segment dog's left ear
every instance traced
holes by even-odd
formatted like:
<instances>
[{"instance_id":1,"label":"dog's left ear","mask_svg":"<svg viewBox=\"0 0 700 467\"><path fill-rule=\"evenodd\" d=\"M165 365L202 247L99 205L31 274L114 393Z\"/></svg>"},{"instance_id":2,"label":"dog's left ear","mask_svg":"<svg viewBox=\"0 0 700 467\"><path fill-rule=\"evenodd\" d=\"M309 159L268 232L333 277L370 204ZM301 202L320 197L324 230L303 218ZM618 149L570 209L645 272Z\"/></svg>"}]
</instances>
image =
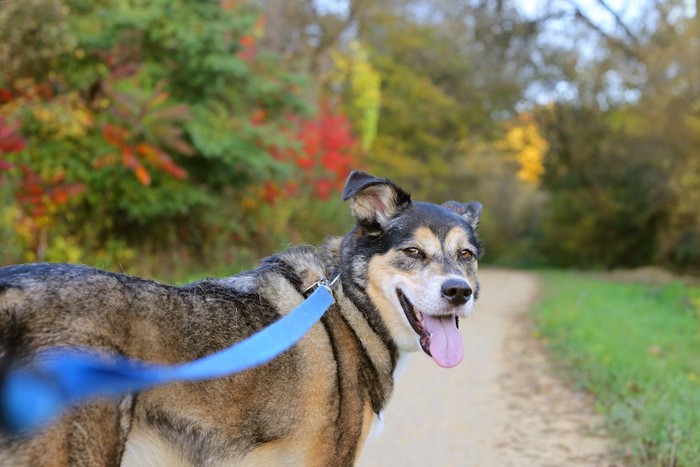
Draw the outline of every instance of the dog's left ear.
<instances>
[{"instance_id":1,"label":"dog's left ear","mask_svg":"<svg viewBox=\"0 0 700 467\"><path fill-rule=\"evenodd\" d=\"M359 171L353 171L348 178L342 196L343 201L352 199L351 206L352 213L359 223L366 227L383 229L391 218L411 203L410 195L388 179L378 177Z\"/></svg>"},{"instance_id":2,"label":"dog's left ear","mask_svg":"<svg viewBox=\"0 0 700 467\"><path fill-rule=\"evenodd\" d=\"M481 203L474 201L465 204L454 201L449 201L441 205L461 215L471 226L474 230L478 227L482 211L482 207Z\"/></svg>"}]
</instances>

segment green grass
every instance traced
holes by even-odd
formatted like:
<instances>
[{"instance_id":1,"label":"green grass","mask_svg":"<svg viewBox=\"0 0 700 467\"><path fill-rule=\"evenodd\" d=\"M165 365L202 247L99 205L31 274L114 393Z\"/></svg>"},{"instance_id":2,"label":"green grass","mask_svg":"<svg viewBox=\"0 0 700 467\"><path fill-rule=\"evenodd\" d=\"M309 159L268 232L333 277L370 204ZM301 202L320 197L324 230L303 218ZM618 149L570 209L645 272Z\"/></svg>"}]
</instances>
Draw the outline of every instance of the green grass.
<instances>
[{"instance_id":1,"label":"green grass","mask_svg":"<svg viewBox=\"0 0 700 467\"><path fill-rule=\"evenodd\" d=\"M605 415L611 434L619 440L621 453L632 465L700 466L700 288L674 283L663 285L612 282L587 274L563 272L544 272L546 294L535 313L539 333L546 338L555 356L570 372L577 384L595 395L599 411Z\"/></svg>"}]
</instances>

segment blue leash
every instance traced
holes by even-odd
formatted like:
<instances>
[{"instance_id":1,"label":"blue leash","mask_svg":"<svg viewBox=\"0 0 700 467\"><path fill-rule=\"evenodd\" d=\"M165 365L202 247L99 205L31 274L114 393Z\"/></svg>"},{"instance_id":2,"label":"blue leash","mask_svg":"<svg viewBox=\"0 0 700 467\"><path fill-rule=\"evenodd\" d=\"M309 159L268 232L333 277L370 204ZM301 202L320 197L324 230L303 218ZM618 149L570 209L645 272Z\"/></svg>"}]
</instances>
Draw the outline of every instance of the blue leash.
<instances>
[{"instance_id":1,"label":"blue leash","mask_svg":"<svg viewBox=\"0 0 700 467\"><path fill-rule=\"evenodd\" d=\"M37 429L55 419L67 408L87 399L103 396L115 397L159 385L177 381L195 381L220 377L240 372L268 362L292 347L323 315L335 301L329 285L324 279L306 300L289 313L272 324L244 340L218 352L188 363L172 366L151 364L118 356L108 358L91 350L83 349L70 350L54 348L41 353L35 366L10 370L0 388L0 428L15 434Z\"/></svg>"}]
</instances>

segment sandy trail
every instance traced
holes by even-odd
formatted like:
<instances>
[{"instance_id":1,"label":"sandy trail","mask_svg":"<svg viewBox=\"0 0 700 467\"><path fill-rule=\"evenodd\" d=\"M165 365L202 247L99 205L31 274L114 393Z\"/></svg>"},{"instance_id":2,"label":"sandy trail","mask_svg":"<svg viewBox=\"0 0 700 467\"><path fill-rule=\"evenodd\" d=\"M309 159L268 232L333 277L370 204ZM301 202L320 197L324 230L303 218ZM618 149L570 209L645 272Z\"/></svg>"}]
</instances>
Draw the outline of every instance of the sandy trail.
<instances>
[{"instance_id":1,"label":"sandy trail","mask_svg":"<svg viewBox=\"0 0 700 467\"><path fill-rule=\"evenodd\" d=\"M482 292L475 314L460 323L465 347L465 359L458 367L445 371L423 354L411 355L385 413L383 430L366 444L358 463L360 467L461 466L599 466L615 464L608 450L608 442L601 429L602 421L592 408L591 400L555 377L540 344L532 337L532 325L526 313L538 294L539 286L536 276L527 273L502 270L487 270L480 273Z\"/></svg>"}]
</instances>

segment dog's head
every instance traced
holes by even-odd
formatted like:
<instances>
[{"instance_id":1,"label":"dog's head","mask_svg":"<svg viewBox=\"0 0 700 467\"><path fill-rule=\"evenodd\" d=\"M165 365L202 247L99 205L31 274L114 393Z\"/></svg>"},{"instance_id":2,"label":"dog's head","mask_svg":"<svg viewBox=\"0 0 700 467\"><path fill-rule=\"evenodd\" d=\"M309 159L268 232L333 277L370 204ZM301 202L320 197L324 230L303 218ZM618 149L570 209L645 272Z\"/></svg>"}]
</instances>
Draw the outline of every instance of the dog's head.
<instances>
[{"instance_id":1,"label":"dog's head","mask_svg":"<svg viewBox=\"0 0 700 467\"><path fill-rule=\"evenodd\" d=\"M465 204L452 201L439 205L411 201L410 196L391 181L360 172L353 172L348 179L343 195L344 200L350 199L352 212L358 224L344 239L341 254L341 278L349 296L363 308L371 305L380 317L368 317L376 329L389 334L400 350L413 350L421 348L442 367L453 367L461 361L463 356L462 339L457 328L459 317L466 317L471 311L478 295L477 264L481 252L476 230L480 218L481 206L477 201Z\"/></svg>"}]
</instances>

